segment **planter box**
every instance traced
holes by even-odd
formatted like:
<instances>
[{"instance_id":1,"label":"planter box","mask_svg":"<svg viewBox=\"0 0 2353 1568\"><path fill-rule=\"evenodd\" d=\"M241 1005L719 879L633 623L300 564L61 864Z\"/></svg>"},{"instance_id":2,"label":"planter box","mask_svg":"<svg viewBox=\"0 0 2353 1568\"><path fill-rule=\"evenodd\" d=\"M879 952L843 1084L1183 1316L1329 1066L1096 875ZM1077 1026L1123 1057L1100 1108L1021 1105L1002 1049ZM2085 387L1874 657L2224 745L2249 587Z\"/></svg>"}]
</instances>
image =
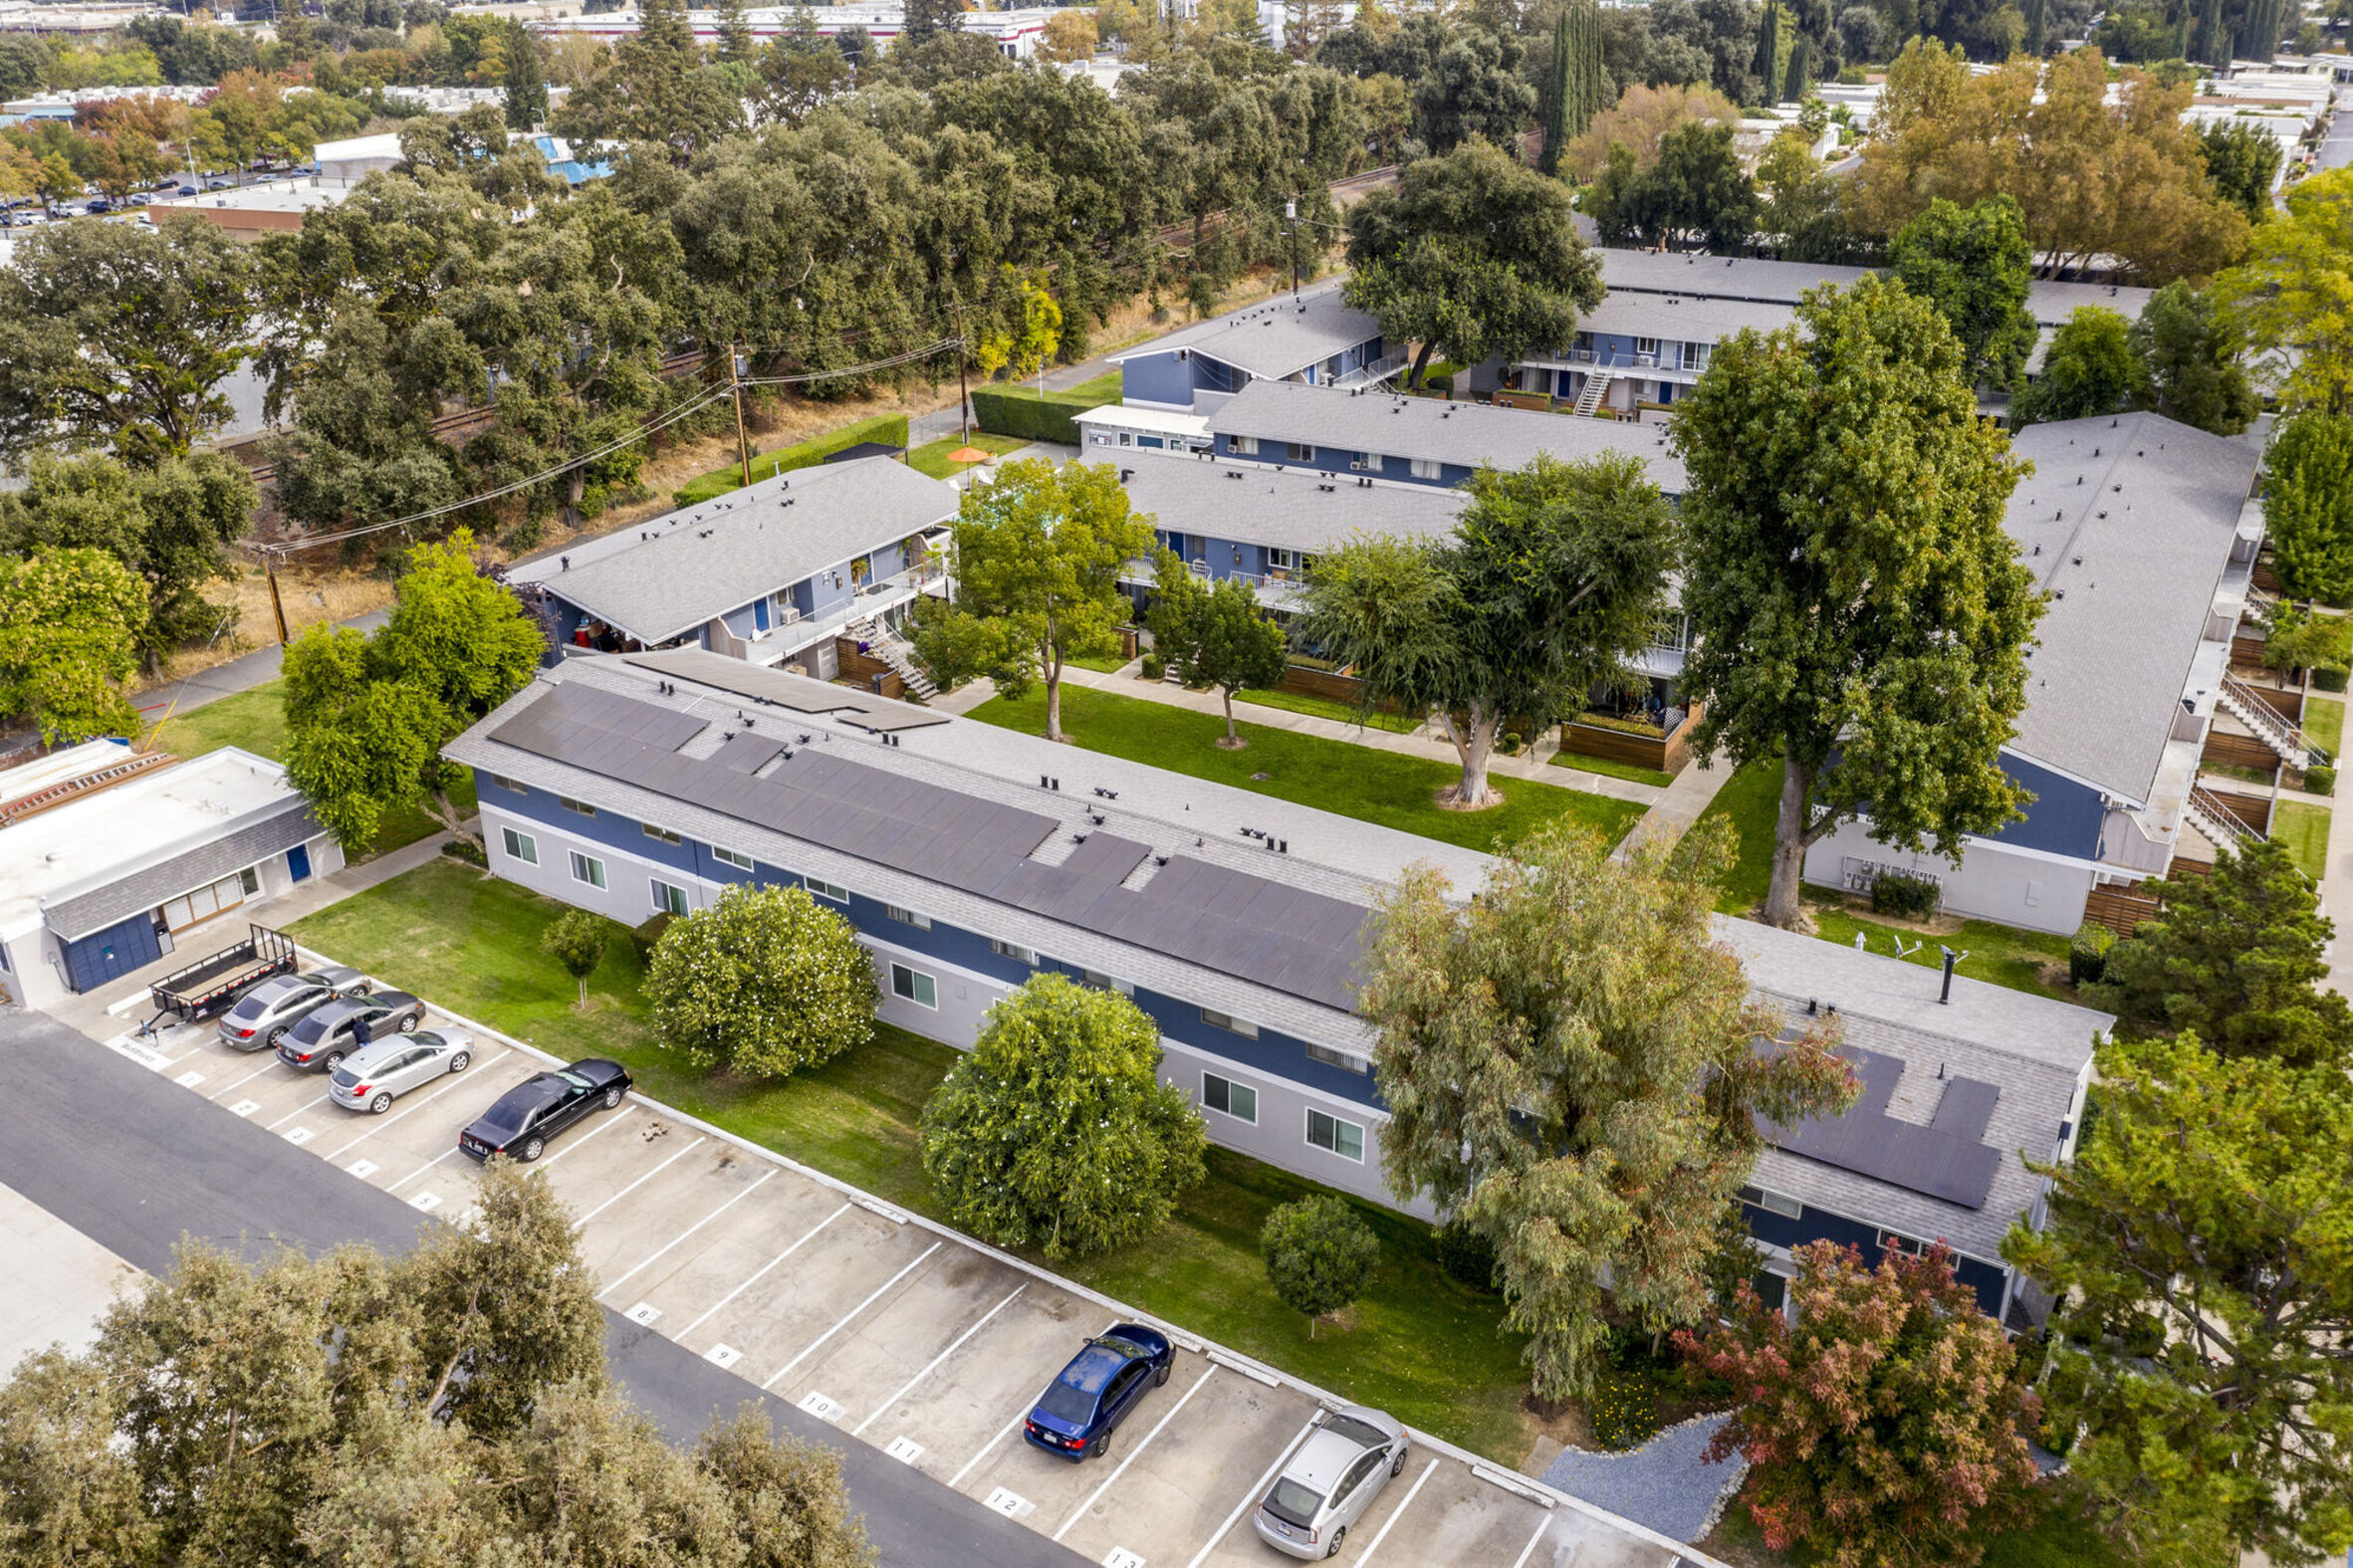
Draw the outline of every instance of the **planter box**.
<instances>
[{"instance_id":1,"label":"planter box","mask_svg":"<svg viewBox=\"0 0 2353 1568\"><path fill-rule=\"evenodd\" d=\"M1589 757L1678 775L1690 762L1689 735L1705 708L1695 707L1674 736L1649 737L1569 721L1561 725L1561 751L1570 755Z\"/></svg>"}]
</instances>

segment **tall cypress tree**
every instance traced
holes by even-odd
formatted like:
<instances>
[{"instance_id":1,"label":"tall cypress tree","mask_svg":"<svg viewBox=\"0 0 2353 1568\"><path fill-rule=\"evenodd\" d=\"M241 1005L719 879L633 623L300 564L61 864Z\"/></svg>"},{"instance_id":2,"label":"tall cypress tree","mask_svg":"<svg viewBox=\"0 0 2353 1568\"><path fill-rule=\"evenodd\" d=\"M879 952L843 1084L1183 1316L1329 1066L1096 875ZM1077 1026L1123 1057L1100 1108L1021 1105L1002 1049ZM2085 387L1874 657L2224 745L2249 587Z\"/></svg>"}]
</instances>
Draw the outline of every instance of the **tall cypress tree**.
<instances>
[{"instance_id":1,"label":"tall cypress tree","mask_svg":"<svg viewBox=\"0 0 2353 1568\"><path fill-rule=\"evenodd\" d=\"M1568 133L1570 79L1570 16L1574 0L1565 0L1556 16L1552 41L1552 52L1543 105L1543 138L1538 164L1539 171L1548 176L1557 175L1562 149Z\"/></svg>"},{"instance_id":2,"label":"tall cypress tree","mask_svg":"<svg viewBox=\"0 0 2353 1568\"><path fill-rule=\"evenodd\" d=\"M1761 8L1757 49L1752 72L1765 83L1765 92L1769 94L1777 78L1775 70L1778 63L1777 6L1773 0L1766 0Z\"/></svg>"},{"instance_id":3,"label":"tall cypress tree","mask_svg":"<svg viewBox=\"0 0 2353 1568\"><path fill-rule=\"evenodd\" d=\"M1781 96L1781 102L1802 104L1811 91L1809 50L1809 40L1800 33L1793 41L1790 51Z\"/></svg>"},{"instance_id":4,"label":"tall cypress tree","mask_svg":"<svg viewBox=\"0 0 2353 1568\"><path fill-rule=\"evenodd\" d=\"M1566 129L1572 138L1588 129L1594 117L1607 108L1607 71L1604 63L1600 12L1595 0L1572 0L1569 91Z\"/></svg>"},{"instance_id":5,"label":"tall cypress tree","mask_svg":"<svg viewBox=\"0 0 2353 1568\"><path fill-rule=\"evenodd\" d=\"M2201 0L2195 30L2188 57L2193 62L2220 68L2229 64L2222 14L2221 0Z\"/></svg>"},{"instance_id":6,"label":"tall cypress tree","mask_svg":"<svg viewBox=\"0 0 2353 1568\"><path fill-rule=\"evenodd\" d=\"M2026 0L2023 15L2025 31L2022 48L2029 56L2040 57L2044 52L2047 17L2047 0Z\"/></svg>"}]
</instances>

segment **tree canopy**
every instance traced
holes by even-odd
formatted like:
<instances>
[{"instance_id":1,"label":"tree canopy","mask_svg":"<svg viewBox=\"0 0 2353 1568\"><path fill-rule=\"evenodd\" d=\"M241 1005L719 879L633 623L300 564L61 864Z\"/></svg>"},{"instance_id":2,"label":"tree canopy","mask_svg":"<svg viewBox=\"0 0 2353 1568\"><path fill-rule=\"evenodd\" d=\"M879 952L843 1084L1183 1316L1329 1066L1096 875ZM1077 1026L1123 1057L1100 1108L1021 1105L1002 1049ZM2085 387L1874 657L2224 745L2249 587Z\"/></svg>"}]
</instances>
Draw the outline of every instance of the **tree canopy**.
<instances>
[{"instance_id":1,"label":"tree canopy","mask_svg":"<svg viewBox=\"0 0 2353 1568\"><path fill-rule=\"evenodd\" d=\"M2095 306L2078 307L2054 335L2038 374L2015 394L2010 405L2013 430L2032 423L2108 415L2143 402L2147 396L2147 367L2135 350L2131 323L2119 313Z\"/></svg>"},{"instance_id":2,"label":"tree canopy","mask_svg":"<svg viewBox=\"0 0 2353 1568\"><path fill-rule=\"evenodd\" d=\"M1963 350L1962 372L1975 385L2014 388L2036 343L2037 332L2026 302L2032 279L2032 249L2026 237L2023 212L2013 198L2002 193L1965 208L1937 199L1896 234L1891 249L1894 276L1906 289L1936 306L1951 328Z\"/></svg>"},{"instance_id":3,"label":"tree canopy","mask_svg":"<svg viewBox=\"0 0 2353 1568\"><path fill-rule=\"evenodd\" d=\"M1312 1336L1315 1320L1344 1308L1358 1298L1380 1256L1378 1238L1345 1200L1333 1193L1319 1193L1279 1206L1269 1216L1261 1232L1261 1247L1271 1286L1285 1304L1308 1317Z\"/></svg>"},{"instance_id":4,"label":"tree canopy","mask_svg":"<svg viewBox=\"0 0 2353 1568\"><path fill-rule=\"evenodd\" d=\"M1254 585L1231 576L1203 586L1174 552L1160 552L1157 574L1159 592L1152 618L1156 654L1178 669L1185 685L1216 687L1223 698L1229 748L1240 746L1233 715L1233 692L1243 688L1271 688L1283 680L1288 660L1287 638L1259 601Z\"/></svg>"},{"instance_id":5,"label":"tree canopy","mask_svg":"<svg viewBox=\"0 0 2353 1568\"><path fill-rule=\"evenodd\" d=\"M1697 643L1683 674L1686 695L1707 705L1694 741L1703 754L1781 761L1783 781L1765 919L1795 924L1804 851L1840 822L1862 816L1880 841L1958 856L1965 834L1991 832L2015 815L2022 793L1998 761L2025 699L2025 652L2041 603L2001 522L2019 470L2002 436L1979 417L1958 341L1934 307L1875 277L1846 292L1810 291L1793 326L1767 336L1749 330L1719 345L1709 370L1679 406L1671 438L1690 474L1681 512L1689 543L1683 601Z\"/></svg>"},{"instance_id":6,"label":"tree canopy","mask_svg":"<svg viewBox=\"0 0 2353 1568\"><path fill-rule=\"evenodd\" d=\"M2262 477L2266 529L2281 581L2291 595L2335 601L2353 593L2353 415L2310 407L2278 421L2266 449Z\"/></svg>"},{"instance_id":7,"label":"tree canopy","mask_svg":"<svg viewBox=\"0 0 2353 1568\"><path fill-rule=\"evenodd\" d=\"M1631 147L1613 144L1600 178L1587 190L1584 203L1605 244L1681 250L1736 251L1748 245L1762 215L1756 190L1736 151L1732 125L1694 120L1676 124L1661 136L1656 159L1644 168Z\"/></svg>"},{"instance_id":8,"label":"tree canopy","mask_svg":"<svg viewBox=\"0 0 2353 1568\"><path fill-rule=\"evenodd\" d=\"M2253 230L2245 263L2216 280L2227 316L2254 353L2270 363L2281 403L2288 408L2315 407L2334 413L2353 413L2353 316L2343 305L2353 294L2353 167L2318 172L2288 188L2285 214Z\"/></svg>"},{"instance_id":9,"label":"tree canopy","mask_svg":"<svg viewBox=\"0 0 2353 1568\"><path fill-rule=\"evenodd\" d=\"M2165 416L2220 435L2235 435L2249 425L2262 406L2238 357L2238 346L2211 291L2199 291L2178 280L2155 292L2132 328L2132 345L2148 380L2143 394L2147 407Z\"/></svg>"},{"instance_id":10,"label":"tree canopy","mask_svg":"<svg viewBox=\"0 0 2353 1568\"><path fill-rule=\"evenodd\" d=\"M48 745L112 736L134 737L144 726L119 687L136 666L136 650L147 614L143 587L118 560L96 549L68 548L22 558L0 556L0 714L36 725Z\"/></svg>"},{"instance_id":11,"label":"tree canopy","mask_svg":"<svg viewBox=\"0 0 2353 1568\"><path fill-rule=\"evenodd\" d=\"M806 887L733 885L723 890L718 902L668 922L655 946L643 983L654 1028L662 1043L702 1067L725 1067L745 1079L780 1078L826 1061L870 1039L878 993L871 960L845 915L816 899Z\"/></svg>"}]
</instances>

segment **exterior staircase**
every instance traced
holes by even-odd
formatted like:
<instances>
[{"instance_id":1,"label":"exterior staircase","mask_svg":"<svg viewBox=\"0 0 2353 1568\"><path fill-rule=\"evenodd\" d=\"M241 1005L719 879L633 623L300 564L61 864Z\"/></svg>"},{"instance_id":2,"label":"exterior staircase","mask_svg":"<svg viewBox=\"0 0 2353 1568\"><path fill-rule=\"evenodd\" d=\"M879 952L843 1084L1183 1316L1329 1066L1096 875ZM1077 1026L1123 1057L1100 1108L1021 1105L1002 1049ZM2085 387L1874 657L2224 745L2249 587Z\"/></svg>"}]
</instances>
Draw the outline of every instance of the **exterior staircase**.
<instances>
[{"instance_id":1,"label":"exterior staircase","mask_svg":"<svg viewBox=\"0 0 2353 1568\"><path fill-rule=\"evenodd\" d=\"M2193 787L2184 806L2185 820L2218 849L2236 849L2263 836L2248 827L2217 801L2205 790Z\"/></svg>"},{"instance_id":2,"label":"exterior staircase","mask_svg":"<svg viewBox=\"0 0 2353 1568\"><path fill-rule=\"evenodd\" d=\"M1597 414L1613 378L1612 371L1596 367L1586 372L1585 380L1574 405L1573 412L1578 416L1592 417Z\"/></svg>"},{"instance_id":3,"label":"exterior staircase","mask_svg":"<svg viewBox=\"0 0 2353 1568\"><path fill-rule=\"evenodd\" d=\"M2218 694L2219 705L2229 712L2286 764L2299 769L2333 762L2328 751L2311 742L2297 724L2275 710L2257 687L2226 673Z\"/></svg>"},{"instance_id":4,"label":"exterior staircase","mask_svg":"<svg viewBox=\"0 0 2353 1568\"><path fill-rule=\"evenodd\" d=\"M908 692L924 700L938 696L938 687L915 657L912 647L891 628L868 617L850 622L846 629L849 635L862 642L897 674Z\"/></svg>"}]
</instances>

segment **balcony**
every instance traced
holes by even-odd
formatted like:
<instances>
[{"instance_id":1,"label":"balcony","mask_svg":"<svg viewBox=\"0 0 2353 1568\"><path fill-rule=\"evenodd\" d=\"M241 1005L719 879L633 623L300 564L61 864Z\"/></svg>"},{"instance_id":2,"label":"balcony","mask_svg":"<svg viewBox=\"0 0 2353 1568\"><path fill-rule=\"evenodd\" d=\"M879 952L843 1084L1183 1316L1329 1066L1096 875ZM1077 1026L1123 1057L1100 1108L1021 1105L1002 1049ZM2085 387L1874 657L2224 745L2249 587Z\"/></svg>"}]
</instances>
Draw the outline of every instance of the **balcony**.
<instances>
[{"instance_id":1,"label":"balcony","mask_svg":"<svg viewBox=\"0 0 2353 1568\"><path fill-rule=\"evenodd\" d=\"M1331 382L1333 386L1344 389L1366 385L1385 380L1397 374L1411 364L1410 356L1403 352L1392 352L1373 362L1342 373Z\"/></svg>"}]
</instances>

